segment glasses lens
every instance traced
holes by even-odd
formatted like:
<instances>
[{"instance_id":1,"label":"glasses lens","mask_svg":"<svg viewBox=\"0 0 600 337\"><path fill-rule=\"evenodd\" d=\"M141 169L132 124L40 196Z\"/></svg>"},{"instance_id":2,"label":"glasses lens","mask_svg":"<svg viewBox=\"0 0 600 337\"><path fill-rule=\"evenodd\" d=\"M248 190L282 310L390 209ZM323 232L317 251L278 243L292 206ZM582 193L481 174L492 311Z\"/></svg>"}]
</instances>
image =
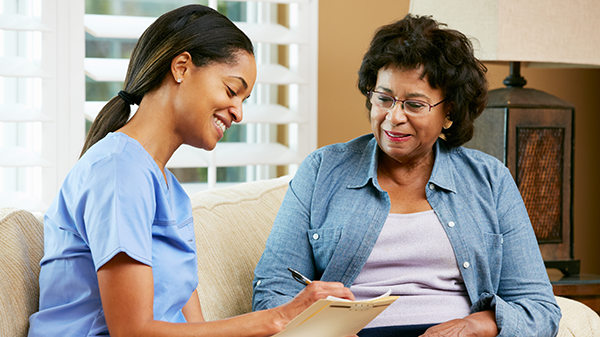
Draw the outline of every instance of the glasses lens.
<instances>
[{"instance_id":1,"label":"glasses lens","mask_svg":"<svg viewBox=\"0 0 600 337\"><path fill-rule=\"evenodd\" d=\"M421 101L415 100L408 100L404 102L404 109L406 112L415 114L424 113L428 111L428 109L429 105L426 103Z\"/></svg>"},{"instance_id":2,"label":"glasses lens","mask_svg":"<svg viewBox=\"0 0 600 337\"><path fill-rule=\"evenodd\" d=\"M371 95L371 103L378 106L382 108L388 109L392 107L394 104L394 99L390 96L386 94L377 92L372 92Z\"/></svg>"}]
</instances>

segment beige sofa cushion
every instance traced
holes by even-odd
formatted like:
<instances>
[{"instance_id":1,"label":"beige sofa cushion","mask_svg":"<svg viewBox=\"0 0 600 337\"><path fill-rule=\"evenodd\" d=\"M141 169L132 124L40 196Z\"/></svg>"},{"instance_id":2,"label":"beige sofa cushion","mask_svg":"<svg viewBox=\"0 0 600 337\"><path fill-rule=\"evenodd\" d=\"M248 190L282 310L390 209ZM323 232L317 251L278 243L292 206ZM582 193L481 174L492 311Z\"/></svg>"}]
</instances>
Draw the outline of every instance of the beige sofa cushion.
<instances>
[{"instance_id":1,"label":"beige sofa cushion","mask_svg":"<svg viewBox=\"0 0 600 337\"><path fill-rule=\"evenodd\" d=\"M40 220L27 211L3 207L0 211L0 318L0 336L27 336L29 316L38 310L39 285L38 278L40 269L39 262L43 255L43 226Z\"/></svg>"},{"instance_id":2,"label":"beige sofa cushion","mask_svg":"<svg viewBox=\"0 0 600 337\"><path fill-rule=\"evenodd\" d=\"M254 269L264 249L265 242L272 227L273 222L289 184L290 176L274 179L242 184L231 187L200 192L191 196L198 255L199 280L198 291L204 318L209 321L240 315L251 311L252 283Z\"/></svg>"},{"instance_id":3,"label":"beige sofa cushion","mask_svg":"<svg viewBox=\"0 0 600 337\"><path fill-rule=\"evenodd\" d=\"M558 337L592 336L600 336L600 316L589 307L582 303L571 299L557 296L556 299L562 313L562 318L560 322Z\"/></svg>"}]
</instances>

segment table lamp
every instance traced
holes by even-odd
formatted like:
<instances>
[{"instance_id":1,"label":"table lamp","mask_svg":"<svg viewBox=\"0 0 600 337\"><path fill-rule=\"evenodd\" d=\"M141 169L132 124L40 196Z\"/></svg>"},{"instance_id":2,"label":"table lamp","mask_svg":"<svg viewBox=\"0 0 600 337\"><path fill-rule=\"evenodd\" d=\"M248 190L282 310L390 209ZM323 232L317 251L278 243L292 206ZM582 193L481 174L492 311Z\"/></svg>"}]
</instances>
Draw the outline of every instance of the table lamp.
<instances>
[{"instance_id":1,"label":"table lamp","mask_svg":"<svg viewBox=\"0 0 600 337\"><path fill-rule=\"evenodd\" d=\"M520 74L521 66L536 67L599 67L600 61L600 2L596 0L565 1L561 0L411 0L409 12L418 15L429 15L439 22L447 24L449 28L459 30L472 40L476 57L482 61L509 64L510 74L503 82L507 87L490 91L488 104L481 117L476 120L474 138L464 146L479 149L494 156L505 163L514 177L529 214L546 266L559 269L566 275L579 274L580 268L579 260L574 260L573 237L573 212L574 106L556 97L541 91L524 87L527 82Z\"/></svg>"}]
</instances>

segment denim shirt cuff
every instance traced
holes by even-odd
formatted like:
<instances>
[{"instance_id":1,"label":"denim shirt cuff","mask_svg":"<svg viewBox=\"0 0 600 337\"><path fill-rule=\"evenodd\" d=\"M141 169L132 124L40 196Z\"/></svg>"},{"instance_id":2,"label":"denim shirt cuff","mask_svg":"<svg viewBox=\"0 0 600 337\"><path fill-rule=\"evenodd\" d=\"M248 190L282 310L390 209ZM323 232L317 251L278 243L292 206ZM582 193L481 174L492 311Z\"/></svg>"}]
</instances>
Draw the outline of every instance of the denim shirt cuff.
<instances>
[{"instance_id":1,"label":"denim shirt cuff","mask_svg":"<svg viewBox=\"0 0 600 337\"><path fill-rule=\"evenodd\" d=\"M496 295L487 293L482 293L478 301L472 305L471 310L473 313L487 310L494 310L497 327L499 332L498 336L519 336L518 322L519 318L509 304Z\"/></svg>"}]
</instances>

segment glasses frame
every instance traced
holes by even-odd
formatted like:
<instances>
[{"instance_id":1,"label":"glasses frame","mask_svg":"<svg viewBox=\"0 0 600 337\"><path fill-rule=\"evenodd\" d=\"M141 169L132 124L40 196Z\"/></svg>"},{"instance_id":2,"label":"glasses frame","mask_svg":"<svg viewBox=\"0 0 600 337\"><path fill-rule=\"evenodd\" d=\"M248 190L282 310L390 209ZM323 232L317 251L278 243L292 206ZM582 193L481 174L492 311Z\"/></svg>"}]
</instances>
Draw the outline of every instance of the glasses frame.
<instances>
[{"instance_id":1,"label":"glasses frame","mask_svg":"<svg viewBox=\"0 0 600 337\"><path fill-rule=\"evenodd\" d=\"M367 94L372 105L375 105L383 109L387 109L388 111L394 109L397 103L400 102L403 111L408 114L413 115L421 115L428 114L431 110L433 108L439 105L445 101L444 99L437 103L432 105L427 102L419 100L413 99L400 100L389 94L383 92L377 91L368 91ZM406 111L405 106L405 102L417 102L429 106L428 111L423 113L417 113ZM392 106L388 108L382 107L379 104L371 102L372 96L374 93L387 96L393 100Z\"/></svg>"}]
</instances>

